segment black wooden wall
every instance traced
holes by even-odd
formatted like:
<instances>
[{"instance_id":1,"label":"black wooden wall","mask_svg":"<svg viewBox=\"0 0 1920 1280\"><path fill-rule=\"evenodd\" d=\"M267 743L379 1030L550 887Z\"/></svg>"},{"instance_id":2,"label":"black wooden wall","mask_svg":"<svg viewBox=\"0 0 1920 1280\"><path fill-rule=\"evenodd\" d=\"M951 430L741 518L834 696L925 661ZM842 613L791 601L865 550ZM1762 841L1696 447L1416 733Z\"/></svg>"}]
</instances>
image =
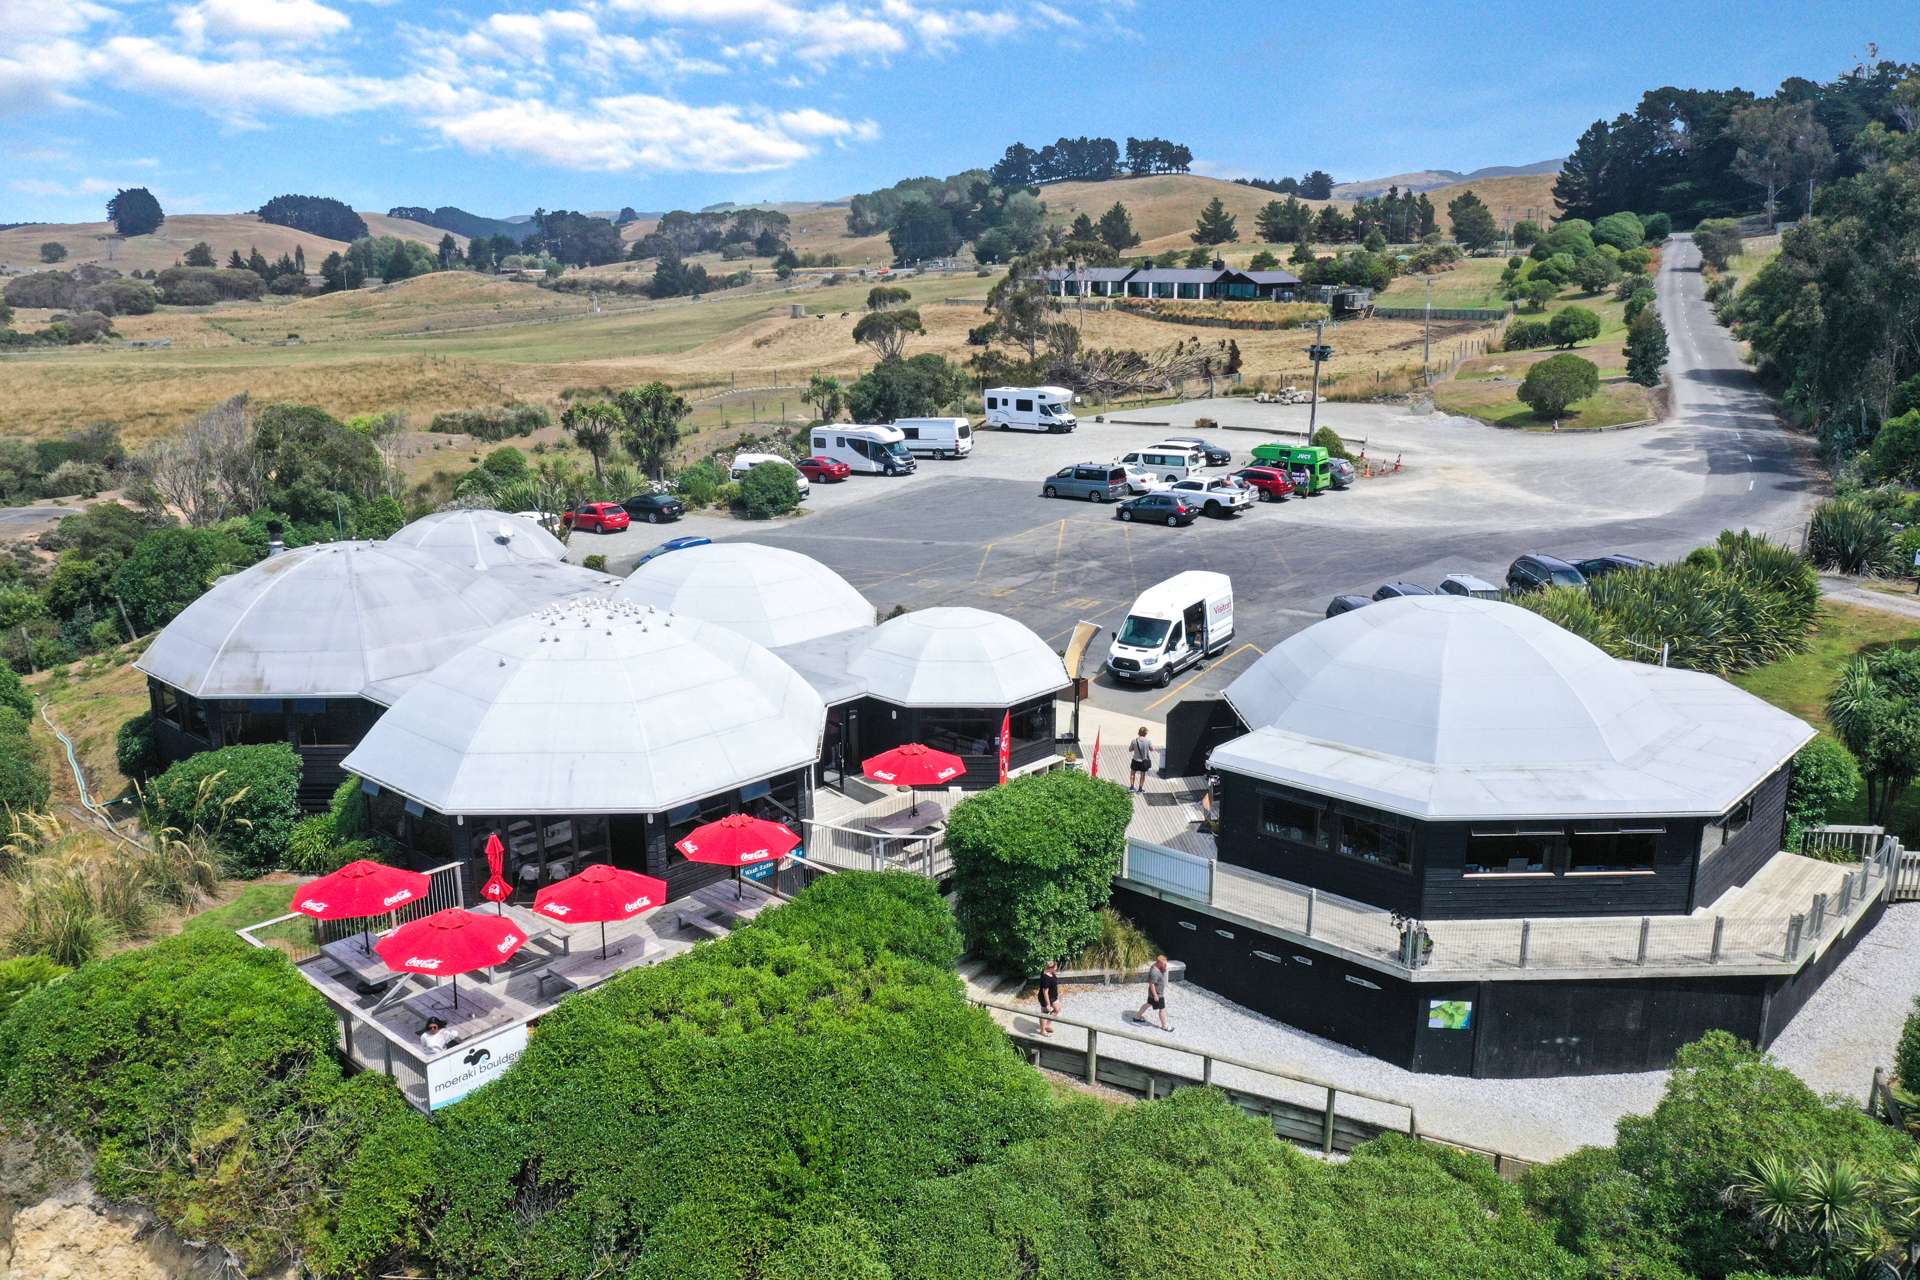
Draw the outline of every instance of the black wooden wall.
<instances>
[{"instance_id":1,"label":"black wooden wall","mask_svg":"<svg viewBox=\"0 0 1920 1280\"><path fill-rule=\"evenodd\" d=\"M1746 827L1737 833L1700 868L1690 909L1708 906L1730 888L1745 884L1783 845L1785 821L1784 811L1791 770L1791 763L1772 773L1754 792L1752 815ZM1699 828L1696 824L1696 846Z\"/></svg>"},{"instance_id":2,"label":"black wooden wall","mask_svg":"<svg viewBox=\"0 0 1920 1280\"><path fill-rule=\"evenodd\" d=\"M1283 840L1263 831L1260 818L1261 796L1264 784L1237 774L1221 774L1220 828L1217 853L1220 861L1353 899L1416 915L1420 908L1420 883L1416 873L1361 861L1337 853ZM1423 831L1414 831L1413 866L1418 868Z\"/></svg>"}]
</instances>

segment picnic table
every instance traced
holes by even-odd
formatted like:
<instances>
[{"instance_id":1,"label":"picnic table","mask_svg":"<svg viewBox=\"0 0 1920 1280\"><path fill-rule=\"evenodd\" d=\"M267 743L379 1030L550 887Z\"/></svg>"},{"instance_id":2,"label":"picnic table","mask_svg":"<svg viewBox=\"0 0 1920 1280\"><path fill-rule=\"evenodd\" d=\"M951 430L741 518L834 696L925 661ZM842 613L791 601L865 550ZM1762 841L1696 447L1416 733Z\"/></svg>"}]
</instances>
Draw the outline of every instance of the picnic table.
<instances>
[{"instance_id":1,"label":"picnic table","mask_svg":"<svg viewBox=\"0 0 1920 1280\"><path fill-rule=\"evenodd\" d=\"M938 800L924 799L919 802L917 814L912 808L867 819L864 825L870 830L880 834L933 834L944 828L945 808Z\"/></svg>"},{"instance_id":2,"label":"picnic table","mask_svg":"<svg viewBox=\"0 0 1920 1280\"><path fill-rule=\"evenodd\" d=\"M459 990L456 1004L454 987L449 984L431 987L402 1001L399 1007L416 1021L415 1031L431 1018L437 1018L449 1029L464 1039L506 1018L509 1011L501 997L480 986L471 984Z\"/></svg>"},{"instance_id":3,"label":"picnic table","mask_svg":"<svg viewBox=\"0 0 1920 1280\"><path fill-rule=\"evenodd\" d=\"M354 934L323 945L320 950L326 959L339 967L355 980L366 993L385 986L400 977L400 973L387 966L378 953L363 942L363 934Z\"/></svg>"},{"instance_id":4,"label":"picnic table","mask_svg":"<svg viewBox=\"0 0 1920 1280\"><path fill-rule=\"evenodd\" d=\"M629 955L622 949L612 949L603 957L597 949L566 955L548 965L537 974L540 993L544 996L547 984L552 982L567 990L581 990L596 985L644 958L646 951L644 943L636 940L635 951Z\"/></svg>"}]
</instances>

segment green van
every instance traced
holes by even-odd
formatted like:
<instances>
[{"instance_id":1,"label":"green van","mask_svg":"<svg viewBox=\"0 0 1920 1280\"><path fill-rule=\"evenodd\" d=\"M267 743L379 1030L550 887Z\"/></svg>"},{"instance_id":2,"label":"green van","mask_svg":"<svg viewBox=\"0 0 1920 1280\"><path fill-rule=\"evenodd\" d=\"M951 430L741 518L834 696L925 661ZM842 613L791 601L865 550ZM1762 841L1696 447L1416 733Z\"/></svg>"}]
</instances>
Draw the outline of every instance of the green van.
<instances>
[{"instance_id":1,"label":"green van","mask_svg":"<svg viewBox=\"0 0 1920 1280\"><path fill-rule=\"evenodd\" d=\"M1270 442L1255 446L1252 451L1253 458L1259 462L1286 468L1290 475L1302 470L1307 473L1309 480L1304 492L1309 495L1331 490L1333 484L1328 451L1325 447L1312 445L1296 446ZM1296 483L1296 491L1300 491L1300 486Z\"/></svg>"}]
</instances>

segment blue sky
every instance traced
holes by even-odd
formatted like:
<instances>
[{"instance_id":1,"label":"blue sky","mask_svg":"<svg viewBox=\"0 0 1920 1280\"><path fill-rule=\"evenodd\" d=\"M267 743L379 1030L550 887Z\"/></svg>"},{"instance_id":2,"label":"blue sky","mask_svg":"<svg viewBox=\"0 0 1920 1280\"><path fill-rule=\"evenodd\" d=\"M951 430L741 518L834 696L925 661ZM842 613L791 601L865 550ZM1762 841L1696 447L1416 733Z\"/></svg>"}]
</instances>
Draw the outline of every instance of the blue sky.
<instances>
[{"instance_id":1,"label":"blue sky","mask_svg":"<svg viewBox=\"0 0 1920 1280\"><path fill-rule=\"evenodd\" d=\"M911 176L989 163L1014 139L1036 146L1064 134L1164 136L1191 146L1197 169L1226 176L1295 174L1322 167L1343 181L1435 166L1462 170L1563 156L1586 123L1631 107L1643 89L1661 84L1770 90L1788 75L1826 78L1857 62L1873 40L1888 58L1920 60L1912 3L1610 3L1598 7L1494 3L1277 4L1189 0L508 0L432 5L406 0L0 0L0 222L97 220L114 188L146 184L171 212L236 212L285 191L336 196L361 209L448 204L499 216L546 208L695 207L721 200L835 198Z\"/></svg>"}]
</instances>

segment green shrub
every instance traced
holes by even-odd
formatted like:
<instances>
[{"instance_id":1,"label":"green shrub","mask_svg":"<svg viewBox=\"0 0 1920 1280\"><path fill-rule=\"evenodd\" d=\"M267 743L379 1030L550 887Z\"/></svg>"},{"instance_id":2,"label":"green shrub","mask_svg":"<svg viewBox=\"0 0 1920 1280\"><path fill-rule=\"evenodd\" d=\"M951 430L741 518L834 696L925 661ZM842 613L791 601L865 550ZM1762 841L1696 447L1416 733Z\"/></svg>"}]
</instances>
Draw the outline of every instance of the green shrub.
<instances>
[{"instance_id":1,"label":"green shrub","mask_svg":"<svg viewBox=\"0 0 1920 1280\"><path fill-rule=\"evenodd\" d=\"M1656 212L1648 215L1642 219L1645 242L1658 245L1672 234L1671 217L1664 212Z\"/></svg>"},{"instance_id":2,"label":"green shrub","mask_svg":"<svg viewBox=\"0 0 1920 1280\"><path fill-rule=\"evenodd\" d=\"M470 435L482 441L497 442L507 438L530 435L551 424L551 416L545 408L533 405L518 404L492 409L441 412L432 419L429 429L435 432Z\"/></svg>"},{"instance_id":3,"label":"green shrub","mask_svg":"<svg viewBox=\"0 0 1920 1280\"><path fill-rule=\"evenodd\" d=\"M45 955L29 954L0 960L0 1019L4 1019L8 1012L27 994L70 973L71 969L57 963Z\"/></svg>"},{"instance_id":4,"label":"green shrub","mask_svg":"<svg viewBox=\"0 0 1920 1280\"><path fill-rule=\"evenodd\" d=\"M1320 427L1315 431L1309 443L1326 449L1330 457L1335 457L1353 461L1353 456L1338 433L1332 427Z\"/></svg>"},{"instance_id":5,"label":"green shrub","mask_svg":"<svg viewBox=\"0 0 1920 1280\"><path fill-rule=\"evenodd\" d=\"M130 780L145 780L161 764L159 747L154 728L154 717L150 710L131 717L123 722L116 733L116 764L121 773Z\"/></svg>"},{"instance_id":6,"label":"green shrub","mask_svg":"<svg viewBox=\"0 0 1920 1280\"><path fill-rule=\"evenodd\" d=\"M0 661L0 708L11 709L24 720L30 720L35 714L34 700L17 671L5 661Z\"/></svg>"},{"instance_id":7,"label":"green shrub","mask_svg":"<svg viewBox=\"0 0 1920 1280\"><path fill-rule=\"evenodd\" d=\"M1908 1093L1920 1096L1920 997L1916 997L1913 1010L1905 1020L1894 1052L1894 1070L1902 1088Z\"/></svg>"},{"instance_id":8,"label":"green shrub","mask_svg":"<svg viewBox=\"0 0 1920 1280\"><path fill-rule=\"evenodd\" d=\"M1602 327L1600 317L1590 309L1575 305L1569 305L1556 312L1548 323L1549 337L1556 346L1569 348L1579 343L1590 341L1598 337Z\"/></svg>"},{"instance_id":9,"label":"green shrub","mask_svg":"<svg viewBox=\"0 0 1920 1280\"><path fill-rule=\"evenodd\" d=\"M792 512L800 503L799 472L790 465L768 463L750 468L738 483L737 511L746 518L756 520L766 519Z\"/></svg>"},{"instance_id":10,"label":"green shrub","mask_svg":"<svg viewBox=\"0 0 1920 1280\"><path fill-rule=\"evenodd\" d=\"M1786 806L1786 844L1789 849L1798 847L1802 833L1827 822L1831 814L1860 795L1862 779L1858 764L1845 746L1835 739L1821 735L1803 747L1794 755Z\"/></svg>"},{"instance_id":11,"label":"green shrub","mask_svg":"<svg viewBox=\"0 0 1920 1280\"><path fill-rule=\"evenodd\" d=\"M681 470L674 478L674 489L689 506L708 507L717 504L721 490L729 481L728 470L712 460L708 459L696 462Z\"/></svg>"},{"instance_id":12,"label":"green shrub","mask_svg":"<svg viewBox=\"0 0 1920 1280\"><path fill-rule=\"evenodd\" d=\"M1894 531L1888 518L1859 496L1850 495L1823 500L1817 505L1810 521L1807 538L1807 554L1816 566L1849 574L1870 575L1895 571Z\"/></svg>"},{"instance_id":13,"label":"green shrub","mask_svg":"<svg viewBox=\"0 0 1920 1280\"><path fill-rule=\"evenodd\" d=\"M1547 324L1543 321L1515 320L1509 324L1502 341L1502 349L1508 351L1535 349L1548 345L1551 341Z\"/></svg>"},{"instance_id":14,"label":"green shrub","mask_svg":"<svg viewBox=\"0 0 1920 1280\"><path fill-rule=\"evenodd\" d=\"M1675 1249L1650 1218L1649 1191L1642 1179L1621 1169L1617 1155L1612 1148L1587 1147L1556 1161L1529 1169L1520 1184L1528 1208L1553 1227L1559 1245L1585 1259L1590 1277L1631 1277L1635 1280L1690 1280L1677 1263Z\"/></svg>"},{"instance_id":15,"label":"green shrub","mask_svg":"<svg viewBox=\"0 0 1920 1280\"><path fill-rule=\"evenodd\" d=\"M71 1134L94 1152L93 1183L108 1198L138 1201L190 1237L213 1240L235 1251L256 1275L304 1249L335 1275L375 1273L409 1230L433 1160L433 1131L378 1073L344 1080L333 1047L338 1024L327 1004L277 951L254 949L227 931L201 929L141 950L108 957L25 995L0 1025L0 1113L10 1121Z\"/></svg>"},{"instance_id":16,"label":"green shrub","mask_svg":"<svg viewBox=\"0 0 1920 1280\"><path fill-rule=\"evenodd\" d=\"M289 743L226 747L202 752L175 763L153 781L146 794L150 826L203 832L225 856L233 873L250 877L282 866L294 827L299 822L298 791L301 775L301 758Z\"/></svg>"},{"instance_id":17,"label":"green shrub","mask_svg":"<svg viewBox=\"0 0 1920 1280\"><path fill-rule=\"evenodd\" d=\"M1697 224L1693 233L1693 239L1705 262L1717 270L1724 271L1733 257L1741 251L1743 239L1737 223L1730 219L1706 219Z\"/></svg>"},{"instance_id":18,"label":"green shrub","mask_svg":"<svg viewBox=\"0 0 1920 1280\"><path fill-rule=\"evenodd\" d=\"M1570 354L1550 356L1532 365L1517 392L1518 399L1532 408L1536 417L1544 419L1559 417L1572 404L1596 394L1599 383L1597 366L1590 361Z\"/></svg>"},{"instance_id":19,"label":"green shrub","mask_svg":"<svg viewBox=\"0 0 1920 1280\"><path fill-rule=\"evenodd\" d=\"M324 875L353 859L342 855L343 843L338 839L331 812L302 817L293 827L289 835L282 865L288 870L307 875Z\"/></svg>"},{"instance_id":20,"label":"green shrub","mask_svg":"<svg viewBox=\"0 0 1920 1280\"><path fill-rule=\"evenodd\" d=\"M1881 479L1910 484L1920 479L1920 408L1887 420L1881 427L1870 448L1870 463L1874 475Z\"/></svg>"},{"instance_id":21,"label":"green shrub","mask_svg":"<svg viewBox=\"0 0 1920 1280\"><path fill-rule=\"evenodd\" d=\"M340 839L354 839L366 833L369 823L367 800L360 777L349 775L337 786L328 805L335 833Z\"/></svg>"},{"instance_id":22,"label":"green shrub","mask_svg":"<svg viewBox=\"0 0 1920 1280\"><path fill-rule=\"evenodd\" d=\"M0 706L0 813L10 810L14 815L45 811L51 792L50 779L38 748L31 738L27 720L10 706Z\"/></svg>"},{"instance_id":23,"label":"green shrub","mask_svg":"<svg viewBox=\"0 0 1920 1280\"><path fill-rule=\"evenodd\" d=\"M953 859L958 921L969 945L984 958L1010 974L1033 974L1048 960L1070 957L1099 937L1098 909L1108 901L1132 810L1132 797L1119 785L1071 770L1023 777L961 801L950 816L947 837Z\"/></svg>"},{"instance_id":24,"label":"green shrub","mask_svg":"<svg viewBox=\"0 0 1920 1280\"><path fill-rule=\"evenodd\" d=\"M1611 245L1623 252L1640 247L1646 237L1646 230L1640 219L1632 213L1623 211L1607 215L1594 222L1592 237L1597 245Z\"/></svg>"},{"instance_id":25,"label":"green shrub","mask_svg":"<svg viewBox=\"0 0 1920 1280\"><path fill-rule=\"evenodd\" d=\"M603 572L607 570L608 561L606 555L595 553L582 558L581 566L589 570Z\"/></svg>"}]
</instances>

